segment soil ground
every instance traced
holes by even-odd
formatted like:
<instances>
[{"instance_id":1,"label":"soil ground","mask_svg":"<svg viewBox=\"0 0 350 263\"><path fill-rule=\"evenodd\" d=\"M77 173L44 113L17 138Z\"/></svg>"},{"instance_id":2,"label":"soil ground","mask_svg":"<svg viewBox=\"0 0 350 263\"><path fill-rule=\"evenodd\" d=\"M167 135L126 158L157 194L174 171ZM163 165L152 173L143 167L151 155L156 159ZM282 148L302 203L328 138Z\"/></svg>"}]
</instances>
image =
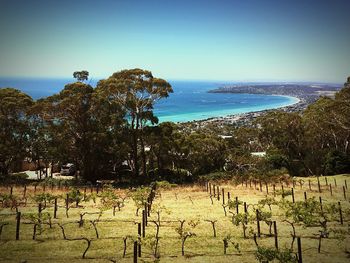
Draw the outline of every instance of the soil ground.
<instances>
[{"instance_id":1,"label":"soil ground","mask_svg":"<svg viewBox=\"0 0 350 263\"><path fill-rule=\"evenodd\" d=\"M69 217L66 216L64 199L59 199L59 207L56 219L52 219L52 228L43 224L41 233L33 241L33 223L23 215L38 212L37 204L29 197L34 195L34 186L27 186L27 204L18 208L22 215L19 240L15 241L16 219L16 210L8 208L0 208L0 224L7 223L3 226L0 238L0 262L133 262L133 239L137 240L138 222L141 222L141 210L136 217L136 206L131 198L126 198L124 207L113 216L112 209L103 211L100 221L96 223L99 235L99 239L91 222L97 218L98 214L88 214L84 216L84 226L78 227L79 214L86 212L90 213L99 212L99 197L95 204L92 200L81 203L79 207L72 206L68 211ZM159 244L160 262L238 262L243 263L258 262L255 257L256 246L252 236L257 230L256 222L248 223L247 238L243 238L242 226L235 226L232 222L232 214L236 213L235 209L228 210L225 217L222 196L212 198L204 185L194 185L192 186L178 186L174 188L160 191L153 203L153 209L160 208L161 223ZM308 198L315 197L317 201L321 195L323 203L340 202L343 210L343 226L337 219L329 223L329 228L348 231L340 237L331 234L328 238L322 239L321 253L318 253L318 239L320 226L305 227L301 224L296 224L296 235L301 237L303 262L314 263L336 263L349 262L350 244L349 227L350 190L345 188L345 198L343 190L346 181L350 185L350 175L338 175L330 177L320 177L321 193L318 188L317 178L295 178L296 183L294 189L295 201L304 201L304 191ZM254 205L267 196L274 197L272 184L268 185L269 191L267 195L266 185L259 186L249 182L237 185L226 182L220 184L220 194L224 188L226 204L228 191L232 200L237 196L239 200L247 203L249 213L254 214ZM279 248L283 250L291 247L291 226L283 221L286 215L273 204L272 209L273 218L277 223ZM155 212L151 212L146 229L146 237L143 241L142 255L137 262L155 262L150 245L151 237L155 235L156 227L154 222L157 218ZM274 248L274 237L269 235L269 227L261 221L261 237L256 239L259 246ZM191 231L196 235L188 238L185 243L185 256L181 256L181 240L176 230L180 225L180 220L184 220L185 231ZM86 254L86 258L82 260L82 255L87 246L87 240L64 240L58 223L63 225L68 239L87 238L91 241L91 246ZM228 235L232 236L231 241L240 246L238 252L230 242L225 256L223 240ZM65 196L67 190L47 187L45 191L55 195ZM13 194L19 197L23 196L23 187L13 187ZM128 191L123 189L115 189L119 195L126 196ZM9 193L10 187L0 187L0 193ZM53 213L53 207L51 203L43 212ZM127 247L125 257L123 257L124 241L127 236ZM210 221L215 221L216 237L213 237L213 229ZM283 185L285 191L289 190L294 184ZM190 227L189 222L199 222L195 228ZM281 184L276 184L275 189L277 193L281 189ZM292 251L297 252L297 245L295 241ZM36 193L43 192L42 187L37 187ZM290 194L284 198L292 201ZM281 200L281 196L277 195L275 200ZM243 213L243 204L238 209ZM332 195L329 189L332 184ZM89 188L86 195L90 194ZM310 191L308 179L311 186Z\"/></svg>"}]
</instances>

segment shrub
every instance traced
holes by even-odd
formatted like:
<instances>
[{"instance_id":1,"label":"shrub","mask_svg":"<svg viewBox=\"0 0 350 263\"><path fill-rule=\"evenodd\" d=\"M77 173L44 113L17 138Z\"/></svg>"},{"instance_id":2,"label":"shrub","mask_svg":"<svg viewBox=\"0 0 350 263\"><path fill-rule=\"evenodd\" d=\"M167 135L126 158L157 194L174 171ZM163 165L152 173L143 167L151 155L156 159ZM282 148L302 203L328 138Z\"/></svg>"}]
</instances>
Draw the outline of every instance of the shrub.
<instances>
[{"instance_id":1,"label":"shrub","mask_svg":"<svg viewBox=\"0 0 350 263\"><path fill-rule=\"evenodd\" d=\"M336 150L329 152L326 156L326 157L323 167L324 165L324 170L326 175L330 175L339 174L350 172L350 156L346 155L346 154Z\"/></svg>"},{"instance_id":2,"label":"shrub","mask_svg":"<svg viewBox=\"0 0 350 263\"><path fill-rule=\"evenodd\" d=\"M27 180L29 176L25 173L13 173L15 174L5 175L0 175L0 180L1 184L22 184L26 183Z\"/></svg>"}]
</instances>

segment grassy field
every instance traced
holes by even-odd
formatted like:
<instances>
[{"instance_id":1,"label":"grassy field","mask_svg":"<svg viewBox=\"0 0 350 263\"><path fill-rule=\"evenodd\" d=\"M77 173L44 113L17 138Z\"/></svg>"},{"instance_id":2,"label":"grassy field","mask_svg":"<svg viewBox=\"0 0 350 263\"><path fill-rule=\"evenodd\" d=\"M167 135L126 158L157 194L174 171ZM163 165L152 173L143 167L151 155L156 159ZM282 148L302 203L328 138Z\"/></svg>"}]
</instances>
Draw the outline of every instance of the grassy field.
<instances>
[{"instance_id":1,"label":"grassy field","mask_svg":"<svg viewBox=\"0 0 350 263\"><path fill-rule=\"evenodd\" d=\"M29 197L34 195L34 186L28 186L26 194L28 198L26 206L20 205L18 209L22 214L19 240L16 240L16 210L8 208L0 208L0 224L4 224L0 238L0 262L133 262L133 240L137 240L138 228L137 222L141 222L141 210L136 217L136 206L130 197L125 198L125 206L113 213L112 209L103 211L101 216L98 220L98 214L85 214L83 227L79 227L79 215L84 212L93 213L100 213L100 197L94 203L91 199L87 202L81 202L79 208L72 204L66 217L65 199L59 199L57 219L52 219L51 229L48 224L42 225L42 231L37 230L37 237L33 240L33 222L24 215L38 212L37 204ZM242 225L237 226L232 223L232 215L236 214L236 209L226 207L227 215L225 216L222 197L218 201L217 196L211 198L205 186L194 185L163 190L155 197L146 229L146 238L142 239L142 255L138 258L138 262L154 262L150 243L156 232L157 212L160 214L159 245L160 262L258 262L254 256L257 249L252 233L257 233L257 226L255 220L247 225L247 238L243 237ZM321 226L306 227L302 224L296 224L296 235L301 237L303 262L314 263L349 262L350 242L349 227L350 191L345 188L345 198L343 188L346 179L350 184L350 176L339 175L327 178L327 185L324 177L320 177L321 193L318 188L317 178L310 178L311 190L309 188L308 178L298 178L294 189L295 201L304 201L304 191L308 199L315 197L317 201L322 197L324 207L331 203L340 201L343 213L343 222L341 226L339 213L332 215L333 219L327 226L342 233L339 237L331 232L328 238L323 238L320 254L318 248ZM237 185L226 183L216 184L225 191L225 201L227 205L227 192L230 192L231 201L237 196L239 201L247 202L249 214L254 215L258 201L266 198L267 193L265 183L259 190L259 184L255 185L248 182ZM272 220L277 222L279 250L283 250L291 247L292 238L291 233L292 227L285 221L285 213L276 205L272 205ZM262 235L256 239L259 246L274 248L274 237L269 234L269 226L264 222L260 222ZM184 230L196 234L185 241L185 256L181 256L181 240L177 230L181 220L185 220ZM239 244L238 251L230 241L225 256L223 239L229 235L234 244ZM66 190L51 189L47 187L46 192L65 196ZM82 237L86 238L92 243L83 260L82 256L87 246L87 240L74 240ZM23 187L13 188L13 194L19 197L23 196ZM53 205L49 204L42 212L53 214ZM268 184L269 197L274 197L272 184ZM127 196L127 190L114 190L121 196ZM284 183L284 192L290 190L293 185ZM64 227L67 239L64 239L59 224ZM10 188L2 187L0 193L9 193ZM215 221L216 237L213 236L213 230L211 221ZM281 190L281 184L276 184L275 189L278 194ZM125 257L123 255L125 236L127 247ZM92 222L94 222L98 231L98 239ZM297 252L296 240L292 252ZM277 201L282 199L281 195L275 195ZM298 179L303 179L305 183L301 186ZM239 205L239 212L243 212L243 205ZM292 197L288 195L284 199L291 201ZM37 187L37 193L44 189ZM332 184L332 195L329 189ZM269 211L268 206L263 209ZM88 188L87 195L91 193ZM194 228L193 223L197 224Z\"/></svg>"}]
</instances>

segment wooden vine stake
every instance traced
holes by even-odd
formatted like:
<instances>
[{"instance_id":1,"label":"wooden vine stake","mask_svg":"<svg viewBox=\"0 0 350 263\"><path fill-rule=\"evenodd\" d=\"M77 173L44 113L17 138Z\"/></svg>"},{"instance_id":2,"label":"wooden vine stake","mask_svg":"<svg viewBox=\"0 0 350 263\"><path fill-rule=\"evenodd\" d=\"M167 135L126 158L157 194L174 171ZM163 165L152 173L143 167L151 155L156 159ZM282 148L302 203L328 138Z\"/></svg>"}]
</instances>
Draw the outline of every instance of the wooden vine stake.
<instances>
[{"instance_id":1,"label":"wooden vine stake","mask_svg":"<svg viewBox=\"0 0 350 263\"><path fill-rule=\"evenodd\" d=\"M137 263L138 255L138 242L136 241L134 241L134 248L133 253L134 251L133 258L133 262L136 263Z\"/></svg>"},{"instance_id":2,"label":"wooden vine stake","mask_svg":"<svg viewBox=\"0 0 350 263\"><path fill-rule=\"evenodd\" d=\"M340 222L342 226L343 224L343 220L342 211L341 204L342 203L338 202L339 210Z\"/></svg>"},{"instance_id":3,"label":"wooden vine stake","mask_svg":"<svg viewBox=\"0 0 350 263\"><path fill-rule=\"evenodd\" d=\"M223 206L225 203L225 197L224 190L222 187L222 200Z\"/></svg>"},{"instance_id":4,"label":"wooden vine stake","mask_svg":"<svg viewBox=\"0 0 350 263\"><path fill-rule=\"evenodd\" d=\"M21 216L21 212L17 212L16 217L16 240L19 240L20 234L19 236L20 232L20 224Z\"/></svg>"},{"instance_id":5,"label":"wooden vine stake","mask_svg":"<svg viewBox=\"0 0 350 263\"><path fill-rule=\"evenodd\" d=\"M217 198L218 202L220 199L220 195L219 186L217 186Z\"/></svg>"},{"instance_id":6,"label":"wooden vine stake","mask_svg":"<svg viewBox=\"0 0 350 263\"><path fill-rule=\"evenodd\" d=\"M297 237L298 254L298 263L302 263L303 262L302 259L302 253L301 242L301 238L299 237Z\"/></svg>"},{"instance_id":7,"label":"wooden vine stake","mask_svg":"<svg viewBox=\"0 0 350 263\"><path fill-rule=\"evenodd\" d=\"M140 243L141 239L141 223L138 223L138 241L139 239L138 246L138 257L141 257L141 241Z\"/></svg>"},{"instance_id":8,"label":"wooden vine stake","mask_svg":"<svg viewBox=\"0 0 350 263\"><path fill-rule=\"evenodd\" d=\"M56 220L57 216L57 212L58 208L57 203L57 198L55 198L54 203L54 217Z\"/></svg>"},{"instance_id":9,"label":"wooden vine stake","mask_svg":"<svg viewBox=\"0 0 350 263\"><path fill-rule=\"evenodd\" d=\"M147 217L148 215L148 204L149 200L148 199L147 203L144 204L145 218L146 222L145 220L146 227L148 223Z\"/></svg>"},{"instance_id":10,"label":"wooden vine stake","mask_svg":"<svg viewBox=\"0 0 350 263\"><path fill-rule=\"evenodd\" d=\"M317 177L318 184L318 188L320 194L321 192L321 187L319 177Z\"/></svg>"},{"instance_id":11,"label":"wooden vine stake","mask_svg":"<svg viewBox=\"0 0 350 263\"><path fill-rule=\"evenodd\" d=\"M138 224L138 235L141 236L142 234L141 229L141 225L143 224L139 223Z\"/></svg>"},{"instance_id":12,"label":"wooden vine stake","mask_svg":"<svg viewBox=\"0 0 350 263\"><path fill-rule=\"evenodd\" d=\"M142 210L142 237L145 238L145 234L146 220L146 215L145 210Z\"/></svg>"},{"instance_id":13,"label":"wooden vine stake","mask_svg":"<svg viewBox=\"0 0 350 263\"><path fill-rule=\"evenodd\" d=\"M276 221L273 221L274 231L275 248L278 250L278 238L277 229L277 225Z\"/></svg>"},{"instance_id":14,"label":"wooden vine stake","mask_svg":"<svg viewBox=\"0 0 350 263\"><path fill-rule=\"evenodd\" d=\"M259 214L259 210L256 210L256 214L257 228L257 236L260 237L260 227Z\"/></svg>"}]
</instances>

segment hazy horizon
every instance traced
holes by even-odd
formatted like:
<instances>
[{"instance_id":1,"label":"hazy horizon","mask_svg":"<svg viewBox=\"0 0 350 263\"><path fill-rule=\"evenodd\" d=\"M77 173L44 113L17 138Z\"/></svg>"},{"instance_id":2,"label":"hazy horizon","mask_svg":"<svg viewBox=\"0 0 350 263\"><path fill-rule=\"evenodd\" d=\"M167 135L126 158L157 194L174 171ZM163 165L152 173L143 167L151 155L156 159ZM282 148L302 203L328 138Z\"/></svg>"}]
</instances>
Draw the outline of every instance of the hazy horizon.
<instances>
[{"instance_id":1,"label":"hazy horizon","mask_svg":"<svg viewBox=\"0 0 350 263\"><path fill-rule=\"evenodd\" d=\"M236 85L243 84L241 85L250 84L315 84L315 85L319 84L328 85L326 84L333 85L343 85L345 81L341 82L325 82L314 80L316 81L303 81L281 80L229 80L221 79L223 80L217 79L188 79L174 78L165 79L169 82L204 82L216 84L221 85L219 84L230 85L228 84ZM72 83L76 81L71 73L72 76L0 76L0 80L57 80L66 81L72 80ZM92 76L90 75L87 83L92 82L96 82L103 79L107 78L110 76L100 77ZM159 75L154 77L160 77Z\"/></svg>"},{"instance_id":2,"label":"hazy horizon","mask_svg":"<svg viewBox=\"0 0 350 263\"><path fill-rule=\"evenodd\" d=\"M74 71L86 69L94 79L106 78L116 71L131 68L142 68L152 71L154 76L170 80L197 80L225 82L292 82L343 83L350 74L350 18L347 13L350 8L350 1L342 0L329 1L325 0L296 1L258 0L240 1L236 0L170 1L115 1L107 0L98 2L89 0L81 1L9 1L3 1L0 5L0 32L2 39L0 46L0 77L41 78L69 78Z\"/></svg>"}]
</instances>

